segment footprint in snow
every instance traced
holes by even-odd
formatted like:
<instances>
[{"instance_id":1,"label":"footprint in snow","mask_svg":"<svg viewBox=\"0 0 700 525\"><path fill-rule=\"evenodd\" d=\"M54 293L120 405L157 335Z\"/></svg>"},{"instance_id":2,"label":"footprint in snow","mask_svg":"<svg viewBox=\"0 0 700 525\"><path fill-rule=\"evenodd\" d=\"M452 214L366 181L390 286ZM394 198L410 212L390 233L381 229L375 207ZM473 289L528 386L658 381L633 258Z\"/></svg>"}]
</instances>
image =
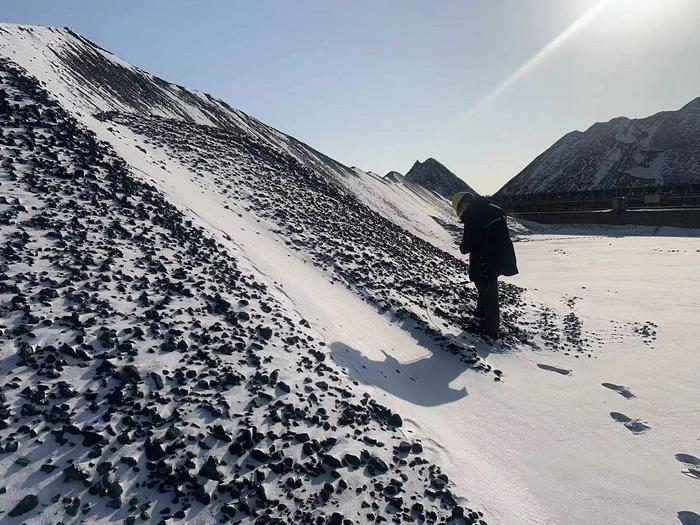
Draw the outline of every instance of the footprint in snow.
<instances>
[{"instance_id":1,"label":"footprint in snow","mask_svg":"<svg viewBox=\"0 0 700 525\"><path fill-rule=\"evenodd\" d=\"M628 399L636 398L636 396L626 387L622 385L618 385L611 383L602 383L602 386L615 391L624 397Z\"/></svg>"},{"instance_id":2,"label":"footprint in snow","mask_svg":"<svg viewBox=\"0 0 700 525\"><path fill-rule=\"evenodd\" d=\"M675 455L676 459L680 462L692 465L699 466L700 466L700 458L698 458L692 455L680 453Z\"/></svg>"},{"instance_id":3,"label":"footprint in snow","mask_svg":"<svg viewBox=\"0 0 700 525\"><path fill-rule=\"evenodd\" d=\"M630 418L624 414L617 412L610 412L610 416L616 421L623 424L629 430L634 434L638 434L642 433L651 429L652 428L638 418L634 419Z\"/></svg>"},{"instance_id":4,"label":"footprint in snow","mask_svg":"<svg viewBox=\"0 0 700 525\"><path fill-rule=\"evenodd\" d=\"M569 370L545 364L537 364L537 366L541 369L550 371L555 372L562 375L569 375L571 374L571 370Z\"/></svg>"},{"instance_id":5,"label":"footprint in snow","mask_svg":"<svg viewBox=\"0 0 700 525\"><path fill-rule=\"evenodd\" d=\"M694 512L688 511L679 511L678 514L678 518L682 525L700 525L700 516Z\"/></svg>"},{"instance_id":6,"label":"footprint in snow","mask_svg":"<svg viewBox=\"0 0 700 525\"><path fill-rule=\"evenodd\" d=\"M700 480L700 458L687 454L680 453L675 455L676 459L680 462L686 464L687 469L681 472L684 474L692 478Z\"/></svg>"}]
</instances>

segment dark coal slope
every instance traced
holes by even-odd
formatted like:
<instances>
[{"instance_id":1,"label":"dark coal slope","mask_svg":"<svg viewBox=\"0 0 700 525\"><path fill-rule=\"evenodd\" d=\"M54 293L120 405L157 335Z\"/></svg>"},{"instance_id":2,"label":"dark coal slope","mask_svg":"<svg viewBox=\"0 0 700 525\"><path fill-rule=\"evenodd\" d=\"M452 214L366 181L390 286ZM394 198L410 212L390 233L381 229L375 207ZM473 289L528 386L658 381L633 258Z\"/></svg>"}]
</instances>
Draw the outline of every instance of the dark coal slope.
<instances>
[{"instance_id":1,"label":"dark coal slope","mask_svg":"<svg viewBox=\"0 0 700 525\"><path fill-rule=\"evenodd\" d=\"M568 192L668 185L700 184L700 98L696 98L677 111L666 111L641 119L618 118L594 124L584 132L576 131L568 133L536 158L496 193L501 196L550 192Z\"/></svg>"},{"instance_id":2,"label":"dark coal slope","mask_svg":"<svg viewBox=\"0 0 700 525\"><path fill-rule=\"evenodd\" d=\"M451 200L454 195L459 192L466 191L477 194L465 181L458 177L445 166L433 158L430 158L423 162L416 161L404 178L408 181L420 185L446 198Z\"/></svg>"},{"instance_id":3,"label":"dark coal slope","mask_svg":"<svg viewBox=\"0 0 700 525\"><path fill-rule=\"evenodd\" d=\"M64 80L74 96L92 105L94 111L107 107L140 115L168 115L189 122L195 121L193 115L206 118L211 125L227 129L250 133L271 144L281 144L305 165L329 175L354 176L354 172L340 163L298 140L277 130L234 108L225 102L210 95L194 91L167 81L135 67L127 67L108 51L67 28L41 28L42 31L52 32L65 37L65 42L61 46L47 48L55 55L56 74L67 76ZM21 27L16 30L42 37L33 27ZM10 31L0 28L0 34Z\"/></svg>"},{"instance_id":4,"label":"dark coal slope","mask_svg":"<svg viewBox=\"0 0 700 525\"><path fill-rule=\"evenodd\" d=\"M468 332L477 331L469 312L475 307L475 291L467 276L468 264L409 233L363 204L351 193L330 179L311 170L294 159L244 134L208 126L195 125L159 118L138 118L132 115L111 113L100 117L127 126L151 143L161 143L170 157L175 158L196 173L206 173L213 178L209 190L220 192L230 202L245 202L250 209L273 223L273 230L292 248L311 256L315 264L342 282L383 313L390 312L397 322L406 322L408 327L433 338L439 346L458 355L472 366L489 369L472 351L464 349L439 333L443 321L457 326ZM521 289L502 283L504 342L515 343L528 338L517 322L524 306L519 298Z\"/></svg>"},{"instance_id":5,"label":"dark coal slope","mask_svg":"<svg viewBox=\"0 0 700 525\"><path fill-rule=\"evenodd\" d=\"M256 523L338 523L378 521L445 521L462 513L441 470L423 459L419 443L401 444L394 430L402 419L369 398L357 396L327 361L325 345L311 336L305 322L288 313L270 296L265 286L240 270L233 255L182 216L155 189L131 177L124 162L68 116L29 76L7 61L0 61L0 377L0 461L15 458L0 482L17 489L0 494L0 507L20 520L57 515L56 519L147 520L252 521ZM358 211L355 202L338 202L335 190L289 159L283 172L270 174L269 183L277 191L303 180L319 188L311 194L319 206L335 202L340 214L328 214L330 221L359 214L371 239L384 234L384 248L392 244L416 246L423 264L430 248L388 227L379 217ZM332 252L342 263L339 272L381 299L379 283L362 284L360 271L344 266L357 256L343 239L361 237L359 227L352 227L341 239L313 240L310 216L270 206L273 214L283 214L285 227L300 230L302 243L337 247ZM343 517L338 505L361 498L366 513ZM372 257L369 275L383 274L393 267ZM251 144L244 155L266 155L272 164L282 161ZM167 137L170 123L153 119L148 125ZM315 249L318 264L333 264L336 259ZM281 358L290 361L293 374L274 368ZM194 128L213 141L221 130ZM270 192L261 192L254 202L261 205L270 199ZM448 271L464 273L465 267L453 260ZM410 272L405 285L416 294L424 293L412 284ZM466 522L475 523L480 515L467 510ZM358 453L340 455L341 445Z\"/></svg>"}]
</instances>

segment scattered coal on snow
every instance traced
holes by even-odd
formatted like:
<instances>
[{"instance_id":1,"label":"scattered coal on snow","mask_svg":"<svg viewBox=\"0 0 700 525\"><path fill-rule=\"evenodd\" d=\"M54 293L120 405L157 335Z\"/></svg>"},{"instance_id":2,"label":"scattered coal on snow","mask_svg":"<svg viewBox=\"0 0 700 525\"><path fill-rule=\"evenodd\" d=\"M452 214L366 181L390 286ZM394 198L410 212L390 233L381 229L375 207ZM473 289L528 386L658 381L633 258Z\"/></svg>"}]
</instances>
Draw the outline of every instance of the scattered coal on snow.
<instances>
[{"instance_id":1,"label":"scattered coal on snow","mask_svg":"<svg viewBox=\"0 0 700 525\"><path fill-rule=\"evenodd\" d=\"M4 473L0 503L9 518L26 521L55 515L61 519L148 521L152 520L289 522L442 521L458 518L470 523L481 521L481 514L460 505L447 476L423 456L421 444L401 436L401 417L365 395L358 395L327 356L325 344L310 334L303 319L279 305L261 281L239 270L235 256L188 220L151 187L133 177L124 161L71 117L27 73L3 58L0 62L1 251L0 256L1 331L0 464Z\"/></svg>"}]
</instances>

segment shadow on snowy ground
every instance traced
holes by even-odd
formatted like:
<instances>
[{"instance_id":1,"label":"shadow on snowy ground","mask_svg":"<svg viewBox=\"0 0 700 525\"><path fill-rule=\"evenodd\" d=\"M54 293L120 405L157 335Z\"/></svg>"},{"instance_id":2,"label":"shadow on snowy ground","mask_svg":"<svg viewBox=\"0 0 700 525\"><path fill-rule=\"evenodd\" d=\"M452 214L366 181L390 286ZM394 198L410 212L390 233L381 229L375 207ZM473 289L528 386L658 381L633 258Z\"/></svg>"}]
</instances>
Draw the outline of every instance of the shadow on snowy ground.
<instances>
[{"instance_id":1,"label":"shadow on snowy ground","mask_svg":"<svg viewBox=\"0 0 700 525\"><path fill-rule=\"evenodd\" d=\"M359 350L337 341L330 345L331 356L335 362L346 368L350 379L380 388L400 398L422 406L435 406L456 401L468 395L467 388L456 389L450 388L450 383L461 375L470 366L446 352L434 351L421 358L406 362L400 362L397 358L382 350L384 356L384 360L374 360L367 357Z\"/></svg>"}]
</instances>

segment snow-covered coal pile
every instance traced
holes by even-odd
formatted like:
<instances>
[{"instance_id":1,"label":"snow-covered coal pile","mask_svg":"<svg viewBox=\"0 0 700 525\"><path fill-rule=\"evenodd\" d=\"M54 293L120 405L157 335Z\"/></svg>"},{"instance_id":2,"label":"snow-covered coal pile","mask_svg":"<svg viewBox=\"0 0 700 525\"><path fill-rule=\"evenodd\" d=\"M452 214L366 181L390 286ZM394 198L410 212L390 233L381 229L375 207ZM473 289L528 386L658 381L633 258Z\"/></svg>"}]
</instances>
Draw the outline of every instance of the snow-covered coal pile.
<instances>
[{"instance_id":1,"label":"snow-covered coal pile","mask_svg":"<svg viewBox=\"0 0 700 525\"><path fill-rule=\"evenodd\" d=\"M272 230L291 248L309 254L317 266L352 289L364 299L395 320L432 337L446 350L458 355L480 369L490 369L474 352L464 348L439 332L444 323L475 334L480 329L468 312L475 307L476 293L467 276L468 264L404 230L391 221L366 206L340 184L306 167L294 158L247 135L230 130L157 117L141 117L130 114L110 112L97 116L109 123L127 127L152 149L161 146L163 155L178 162L199 175L199 183L211 191L217 192L230 204L244 202L249 210L270 222ZM518 321L525 307L520 298L522 289L502 283L504 345L526 341L529 336Z\"/></svg>"},{"instance_id":2,"label":"snow-covered coal pile","mask_svg":"<svg viewBox=\"0 0 700 525\"><path fill-rule=\"evenodd\" d=\"M130 146L151 156L160 148L168 162L179 162L196 182L228 201L232 210L241 207L267 221L291 248L310 255L314 262L393 319L434 340L436 345L457 355L478 369L489 370L472 349L440 333L447 326L471 335L481 328L469 313L475 305L475 288L467 279L468 265L427 240L431 228L414 228L410 218L403 217L398 202L378 197L368 198L359 174L287 135L272 128L210 96L166 82L123 61L68 29L28 26L0 25L0 53L12 57L58 94L62 107L90 126L94 125L93 113L116 128L122 125L139 134L136 146ZM523 331L521 289L503 284L503 342L510 346L533 338ZM433 205L423 199L425 206L406 207L406 213L420 212L449 238L450 227L436 206L434 217L425 212ZM116 134L108 138L122 147L128 140ZM390 221L389 208L400 220Z\"/></svg>"},{"instance_id":3,"label":"snow-covered coal pile","mask_svg":"<svg viewBox=\"0 0 700 525\"><path fill-rule=\"evenodd\" d=\"M447 476L426 458L420 442L403 437L401 417L370 398L354 393L353 386L327 356L325 344L312 335L305 320L275 299L262 281L242 270L233 253L183 215L155 189L133 176L125 162L49 97L34 78L4 58L0 62L0 410L0 508L7 513L2 522L97 521L139 522L177 520L190 522L321 523L480 521L480 514L458 505ZM125 116L112 117L174 146L210 147L201 153L221 155L212 165L223 191L234 197L248 191L251 205L280 220L289 242L310 251L319 265L334 269L340 278L386 307L432 297L437 281L422 281L428 271L464 272L464 265L445 257L366 210L303 167L251 141L210 128L182 127L177 133L169 120L131 121ZM322 217L333 228L312 227L322 216L309 210L328 210ZM250 169L267 165L267 177L252 176ZM398 267L396 261L410 250L416 255ZM376 246L360 240L363 232ZM240 170L225 169L235 161Z\"/></svg>"},{"instance_id":4,"label":"snow-covered coal pile","mask_svg":"<svg viewBox=\"0 0 700 525\"><path fill-rule=\"evenodd\" d=\"M438 161L432 158L428 158L423 162L416 160L411 169L406 173L405 178L408 181L422 186L441 195L447 199L451 199L454 194L463 191L465 191L476 194L476 192L463 180L458 177L446 167Z\"/></svg>"},{"instance_id":5,"label":"snow-covered coal pile","mask_svg":"<svg viewBox=\"0 0 700 525\"><path fill-rule=\"evenodd\" d=\"M80 117L100 111L112 110L161 116L235 130L246 133L285 149L306 165L315 167L327 174L350 173L348 168L288 135L281 133L250 116L209 95L171 83L129 64L68 28L6 24L0 24L0 56L4 56L21 66L47 86L52 93L60 93L61 105L70 112Z\"/></svg>"},{"instance_id":6,"label":"snow-covered coal pile","mask_svg":"<svg viewBox=\"0 0 700 525\"><path fill-rule=\"evenodd\" d=\"M584 132L574 131L567 134L541 154L496 193L501 196L529 194L547 192L569 192L664 185L700 184L700 98L696 98L676 111L664 111L645 118L633 119L622 117L594 124Z\"/></svg>"},{"instance_id":7,"label":"snow-covered coal pile","mask_svg":"<svg viewBox=\"0 0 700 525\"><path fill-rule=\"evenodd\" d=\"M454 216L448 202L432 191L404 180L391 182L369 172L347 167L304 143L263 123L213 96L169 82L130 64L67 28L0 24L0 56L4 56L23 67L57 97L63 108L93 130L94 119L90 116L98 112L115 111L144 115L153 115L228 129L247 135L293 157L308 168L337 181L349 189L374 210L385 213L403 228L441 247L452 244L449 234L434 218L449 219Z\"/></svg>"}]
</instances>

